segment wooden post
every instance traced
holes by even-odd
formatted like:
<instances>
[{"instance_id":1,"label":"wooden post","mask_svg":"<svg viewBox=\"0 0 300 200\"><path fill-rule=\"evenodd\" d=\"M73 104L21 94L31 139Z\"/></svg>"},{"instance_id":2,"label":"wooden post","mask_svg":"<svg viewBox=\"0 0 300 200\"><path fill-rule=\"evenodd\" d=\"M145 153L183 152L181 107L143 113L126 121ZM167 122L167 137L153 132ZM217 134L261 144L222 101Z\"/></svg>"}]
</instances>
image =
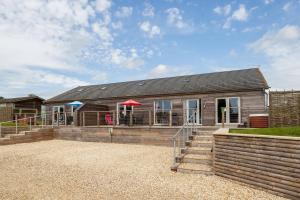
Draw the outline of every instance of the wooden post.
<instances>
[{"instance_id":1,"label":"wooden post","mask_svg":"<svg viewBox=\"0 0 300 200\"><path fill-rule=\"evenodd\" d=\"M131 111L130 113L130 126L134 125L133 124L133 116Z\"/></svg>"},{"instance_id":2,"label":"wooden post","mask_svg":"<svg viewBox=\"0 0 300 200\"><path fill-rule=\"evenodd\" d=\"M83 126L85 126L85 112L83 112Z\"/></svg>"},{"instance_id":3,"label":"wooden post","mask_svg":"<svg viewBox=\"0 0 300 200\"><path fill-rule=\"evenodd\" d=\"M148 110L149 117L148 121L149 119L149 125L150 127L152 123L151 116L151 110Z\"/></svg>"},{"instance_id":4,"label":"wooden post","mask_svg":"<svg viewBox=\"0 0 300 200\"><path fill-rule=\"evenodd\" d=\"M36 123L37 115L34 115L34 126L36 126Z\"/></svg>"},{"instance_id":5,"label":"wooden post","mask_svg":"<svg viewBox=\"0 0 300 200\"><path fill-rule=\"evenodd\" d=\"M224 123L225 115L224 117L225 107L223 107L221 108L222 118L222 128L224 128Z\"/></svg>"},{"instance_id":6,"label":"wooden post","mask_svg":"<svg viewBox=\"0 0 300 200\"><path fill-rule=\"evenodd\" d=\"M65 126L67 126L67 114L68 113L64 112L64 117L65 121L64 119L65 123Z\"/></svg>"},{"instance_id":7,"label":"wooden post","mask_svg":"<svg viewBox=\"0 0 300 200\"><path fill-rule=\"evenodd\" d=\"M172 110L170 110L169 113L169 126L172 126Z\"/></svg>"},{"instance_id":8,"label":"wooden post","mask_svg":"<svg viewBox=\"0 0 300 200\"><path fill-rule=\"evenodd\" d=\"M116 113L117 112L113 111L113 126L117 125L116 124Z\"/></svg>"},{"instance_id":9,"label":"wooden post","mask_svg":"<svg viewBox=\"0 0 300 200\"><path fill-rule=\"evenodd\" d=\"M101 125L100 124L100 112L97 112L97 126Z\"/></svg>"},{"instance_id":10,"label":"wooden post","mask_svg":"<svg viewBox=\"0 0 300 200\"><path fill-rule=\"evenodd\" d=\"M17 122L18 118L16 114L15 118L15 122L16 130L16 135L18 132L18 120Z\"/></svg>"},{"instance_id":11,"label":"wooden post","mask_svg":"<svg viewBox=\"0 0 300 200\"><path fill-rule=\"evenodd\" d=\"M30 132L32 129L32 121L31 117L29 118L30 124Z\"/></svg>"}]
</instances>

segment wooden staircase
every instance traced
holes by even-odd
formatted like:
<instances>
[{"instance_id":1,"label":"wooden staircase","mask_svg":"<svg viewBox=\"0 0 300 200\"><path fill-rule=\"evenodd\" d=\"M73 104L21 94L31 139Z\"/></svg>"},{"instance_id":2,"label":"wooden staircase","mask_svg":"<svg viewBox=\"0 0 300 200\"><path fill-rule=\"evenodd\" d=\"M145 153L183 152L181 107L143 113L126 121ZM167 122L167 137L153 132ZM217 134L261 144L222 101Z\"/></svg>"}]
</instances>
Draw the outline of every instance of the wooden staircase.
<instances>
[{"instance_id":1,"label":"wooden staircase","mask_svg":"<svg viewBox=\"0 0 300 200\"><path fill-rule=\"evenodd\" d=\"M217 129L213 128L199 128L197 131L193 132L188 141L185 142L185 148L181 149L181 156L176 157L176 165L171 167L171 170L183 173L197 174L214 175L212 166L213 162L213 155L212 151L213 141L213 137L212 133Z\"/></svg>"}]
</instances>

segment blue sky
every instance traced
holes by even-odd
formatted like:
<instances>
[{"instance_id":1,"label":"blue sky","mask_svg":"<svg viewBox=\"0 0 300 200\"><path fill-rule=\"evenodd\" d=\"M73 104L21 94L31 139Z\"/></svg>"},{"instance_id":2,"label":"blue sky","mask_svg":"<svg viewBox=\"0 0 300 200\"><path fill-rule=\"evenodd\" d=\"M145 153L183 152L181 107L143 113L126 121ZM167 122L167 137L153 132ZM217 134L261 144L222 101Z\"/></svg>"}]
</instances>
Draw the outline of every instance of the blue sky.
<instances>
[{"instance_id":1,"label":"blue sky","mask_svg":"<svg viewBox=\"0 0 300 200\"><path fill-rule=\"evenodd\" d=\"M2 0L0 4L0 96L8 97L23 96L32 93L48 98L74 87L81 85L94 84L170 76L246 68L259 66L266 77L272 89L300 89L299 79L300 75L300 63L298 59L300 55L300 0L213 1L171 0L147 0L143 1L99 0L92 1L84 0L73 1L63 0L59 1L29 0Z\"/></svg>"}]
</instances>

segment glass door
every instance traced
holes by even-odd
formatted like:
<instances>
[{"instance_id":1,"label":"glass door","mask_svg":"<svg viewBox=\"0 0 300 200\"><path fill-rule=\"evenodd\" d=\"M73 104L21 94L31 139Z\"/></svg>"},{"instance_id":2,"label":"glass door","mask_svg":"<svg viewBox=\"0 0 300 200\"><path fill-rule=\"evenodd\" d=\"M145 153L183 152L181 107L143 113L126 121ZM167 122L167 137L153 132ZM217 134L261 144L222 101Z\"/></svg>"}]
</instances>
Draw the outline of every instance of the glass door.
<instances>
[{"instance_id":1,"label":"glass door","mask_svg":"<svg viewBox=\"0 0 300 200\"><path fill-rule=\"evenodd\" d=\"M187 111L186 109L187 117L187 121L189 124L193 124L193 123L197 124L201 124L201 99L189 99L191 100L187 100Z\"/></svg>"},{"instance_id":2,"label":"glass door","mask_svg":"<svg viewBox=\"0 0 300 200\"><path fill-rule=\"evenodd\" d=\"M117 115L118 115L117 118L117 124L120 125L129 125L130 119L130 115L132 111L132 106L128 106L122 105L119 103L117 105L117 112L118 110Z\"/></svg>"},{"instance_id":3,"label":"glass door","mask_svg":"<svg viewBox=\"0 0 300 200\"><path fill-rule=\"evenodd\" d=\"M224 109L224 123L228 123L226 124L233 123L240 123L240 99L237 97L230 97L226 98L218 98L216 101L216 120L217 124L221 124L222 122L222 109Z\"/></svg>"},{"instance_id":4,"label":"glass door","mask_svg":"<svg viewBox=\"0 0 300 200\"><path fill-rule=\"evenodd\" d=\"M52 110L53 112L52 111L52 116L53 124L58 125L64 125L65 123L65 119L64 106L53 106Z\"/></svg>"}]
</instances>

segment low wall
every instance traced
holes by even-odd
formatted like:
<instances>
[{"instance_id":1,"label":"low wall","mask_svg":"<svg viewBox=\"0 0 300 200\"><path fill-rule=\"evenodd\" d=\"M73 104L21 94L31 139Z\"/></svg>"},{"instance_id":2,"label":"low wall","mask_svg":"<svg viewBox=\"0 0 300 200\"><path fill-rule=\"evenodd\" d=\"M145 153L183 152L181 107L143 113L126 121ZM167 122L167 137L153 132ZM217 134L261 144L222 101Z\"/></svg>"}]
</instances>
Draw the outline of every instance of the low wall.
<instances>
[{"instance_id":1,"label":"low wall","mask_svg":"<svg viewBox=\"0 0 300 200\"><path fill-rule=\"evenodd\" d=\"M294 199L300 199L300 138L273 136L275 137L267 136L252 135L221 133L216 133L214 136L214 170L216 175L242 182L268 191L287 198Z\"/></svg>"},{"instance_id":2,"label":"low wall","mask_svg":"<svg viewBox=\"0 0 300 200\"><path fill-rule=\"evenodd\" d=\"M111 128L103 127L61 127L54 130L56 139L75 140L79 141L100 142L128 143L131 143L155 145L171 146L172 145L171 141L173 136L178 130L178 128L150 128L132 127L126 128L128 127L117 127Z\"/></svg>"},{"instance_id":3,"label":"low wall","mask_svg":"<svg viewBox=\"0 0 300 200\"><path fill-rule=\"evenodd\" d=\"M131 143L156 145L171 146L171 139L174 134L178 131L178 128L151 128L129 127L131 128L123 127L106 128L96 127L61 127L54 130L56 139L73 140L83 141L90 142L104 142L127 143Z\"/></svg>"},{"instance_id":4,"label":"low wall","mask_svg":"<svg viewBox=\"0 0 300 200\"><path fill-rule=\"evenodd\" d=\"M10 138L0 138L0 145L5 145L21 143L27 143L40 141L45 140L50 140L54 139L54 133L52 128L45 128L43 129L42 129L34 131L26 131L25 134L22 134L10 136Z\"/></svg>"}]
</instances>

